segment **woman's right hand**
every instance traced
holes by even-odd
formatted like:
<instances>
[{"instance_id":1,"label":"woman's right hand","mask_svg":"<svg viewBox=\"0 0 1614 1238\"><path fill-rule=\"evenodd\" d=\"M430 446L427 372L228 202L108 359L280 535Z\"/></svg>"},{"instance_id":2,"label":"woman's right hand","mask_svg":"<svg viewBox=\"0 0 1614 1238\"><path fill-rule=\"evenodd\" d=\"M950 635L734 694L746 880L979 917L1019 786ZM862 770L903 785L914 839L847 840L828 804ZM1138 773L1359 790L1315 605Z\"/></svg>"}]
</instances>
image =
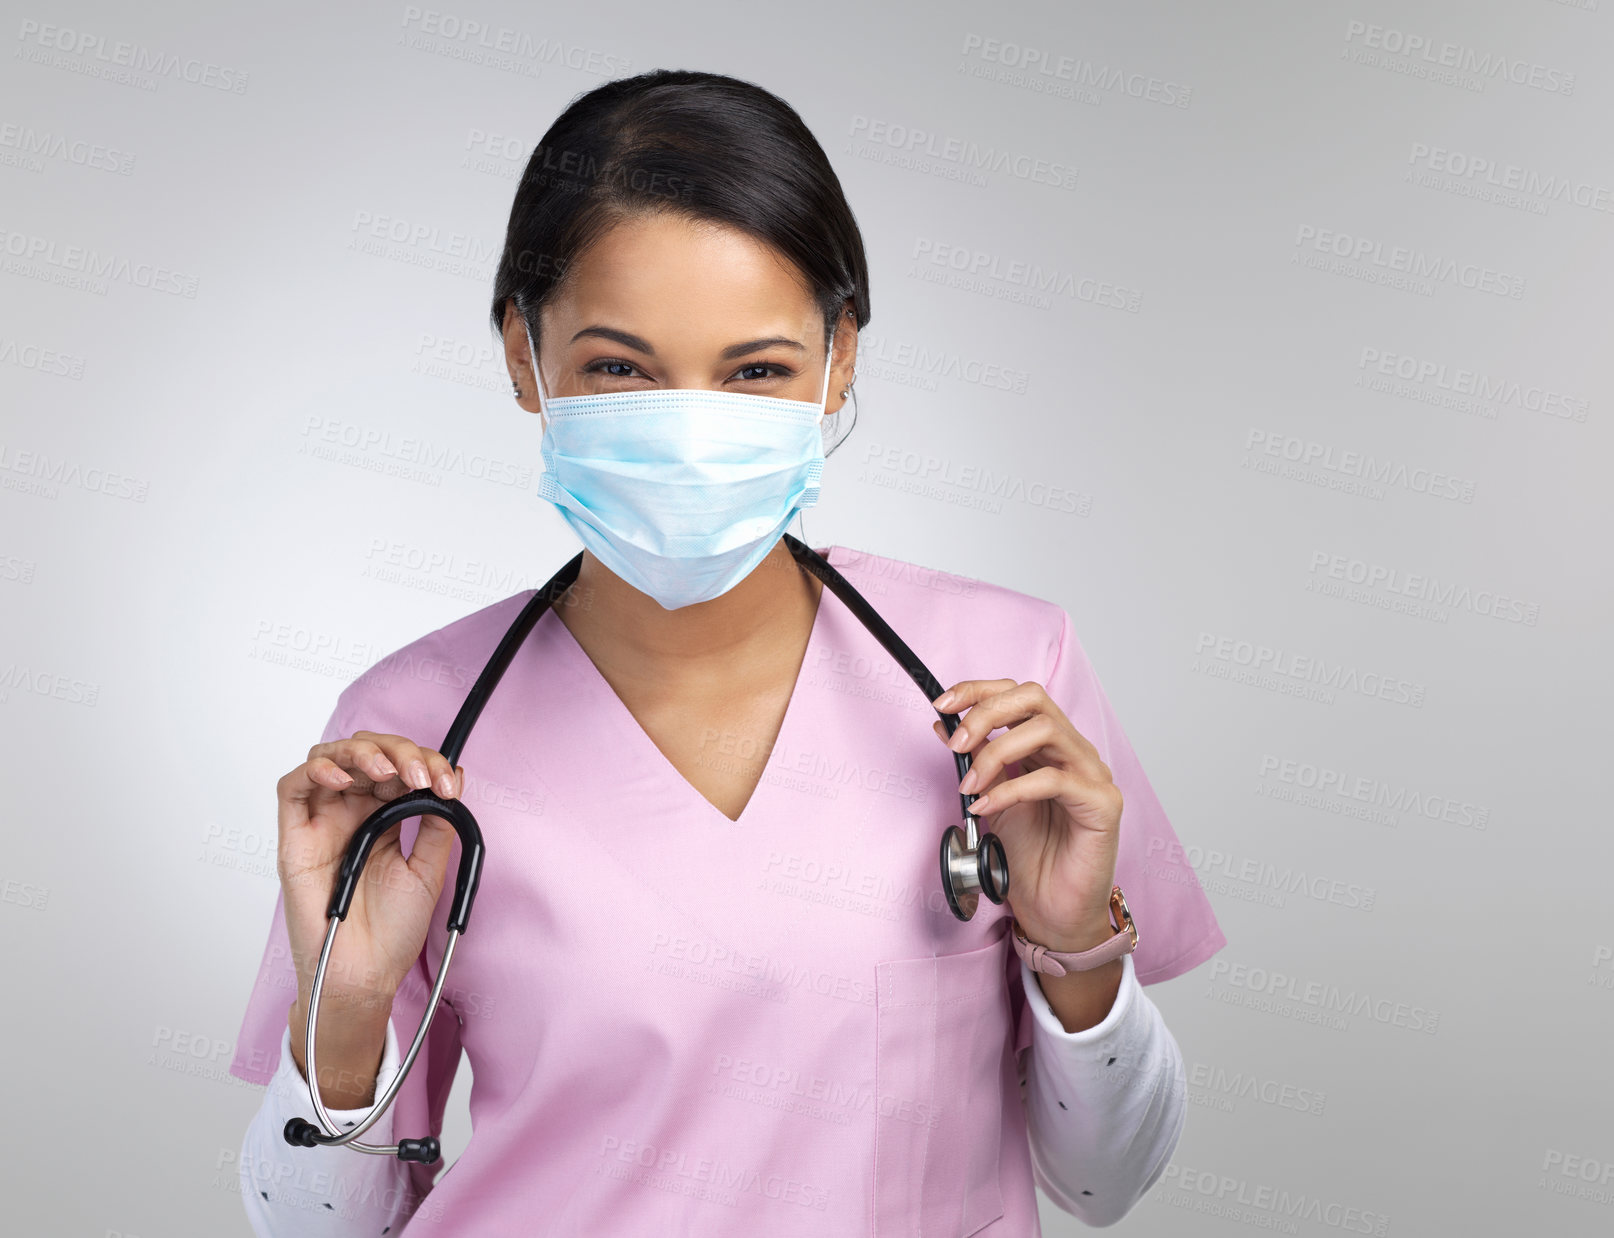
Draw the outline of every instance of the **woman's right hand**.
<instances>
[{"instance_id":1,"label":"woman's right hand","mask_svg":"<svg viewBox=\"0 0 1614 1238\"><path fill-rule=\"evenodd\" d=\"M298 996L290 1014L293 1056L306 1077L302 1038L314 971L329 924L327 910L350 839L364 820L385 803L427 785L447 800L463 790L463 767L453 768L442 754L399 735L360 730L348 738L312 746L306 761L277 782L279 832L277 864L289 941L298 977ZM423 815L409 856L402 855L399 822L378 837L331 951L321 995L319 1043L321 1076L338 1080L333 1087L322 1086L322 1099L364 1096L366 1088L353 1086L351 1066L377 1065L394 994L419 957L443 886L456 832L441 816ZM328 1074L327 1062L340 1069Z\"/></svg>"}]
</instances>

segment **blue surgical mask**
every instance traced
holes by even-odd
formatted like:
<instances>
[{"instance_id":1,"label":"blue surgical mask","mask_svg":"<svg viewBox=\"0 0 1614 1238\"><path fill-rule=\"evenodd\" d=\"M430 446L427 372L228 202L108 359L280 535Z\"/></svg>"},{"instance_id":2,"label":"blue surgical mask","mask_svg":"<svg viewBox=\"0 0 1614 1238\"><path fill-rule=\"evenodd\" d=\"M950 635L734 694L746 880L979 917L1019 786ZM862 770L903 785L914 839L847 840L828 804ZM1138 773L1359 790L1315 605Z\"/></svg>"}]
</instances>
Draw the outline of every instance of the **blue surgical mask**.
<instances>
[{"instance_id":1,"label":"blue surgical mask","mask_svg":"<svg viewBox=\"0 0 1614 1238\"><path fill-rule=\"evenodd\" d=\"M546 399L541 376L537 377L544 429L540 447L545 468L537 494L554 505L589 550L614 573L670 610L719 597L750 573L778 541L795 514L817 503L824 464L822 429L832 349L824 369L824 392L819 403L752 394L700 389L635 390ZM528 330L535 377L537 353Z\"/></svg>"}]
</instances>

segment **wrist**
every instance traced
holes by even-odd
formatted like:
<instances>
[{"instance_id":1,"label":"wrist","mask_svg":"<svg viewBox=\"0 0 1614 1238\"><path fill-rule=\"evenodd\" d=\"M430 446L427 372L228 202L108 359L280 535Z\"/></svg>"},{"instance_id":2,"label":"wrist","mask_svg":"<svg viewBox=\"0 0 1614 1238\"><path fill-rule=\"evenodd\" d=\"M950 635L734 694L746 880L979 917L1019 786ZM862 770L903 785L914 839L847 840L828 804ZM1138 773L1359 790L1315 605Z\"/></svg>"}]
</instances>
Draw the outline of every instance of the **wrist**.
<instances>
[{"instance_id":1,"label":"wrist","mask_svg":"<svg viewBox=\"0 0 1614 1238\"><path fill-rule=\"evenodd\" d=\"M1103 917L1092 917L1076 925L1062 926L1050 926L1014 915L1015 927L1031 943L1043 946L1056 953L1077 953L1102 945L1117 932L1106 911Z\"/></svg>"},{"instance_id":2,"label":"wrist","mask_svg":"<svg viewBox=\"0 0 1614 1238\"><path fill-rule=\"evenodd\" d=\"M1066 1033L1086 1032L1104 1021L1114 1008L1125 973L1125 955L1098 966L1057 976L1039 972L1032 974L1050 1010Z\"/></svg>"},{"instance_id":3,"label":"wrist","mask_svg":"<svg viewBox=\"0 0 1614 1238\"><path fill-rule=\"evenodd\" d=\"M385 1043L387 1023L391 1016L390 1006L384 1009L377 1002L366 1003L361 1008L332 1009L322 999L317 1039L322 1075L326 1073L325 1062L344 1063L369 1057L374 1046ZM289 1008L287 1023L290 1034L290 1047L296 1066L306 1076L307 1071L304 1053L309 1013L305 1003L298 1001Z\"/></svg>"}]
</instances>

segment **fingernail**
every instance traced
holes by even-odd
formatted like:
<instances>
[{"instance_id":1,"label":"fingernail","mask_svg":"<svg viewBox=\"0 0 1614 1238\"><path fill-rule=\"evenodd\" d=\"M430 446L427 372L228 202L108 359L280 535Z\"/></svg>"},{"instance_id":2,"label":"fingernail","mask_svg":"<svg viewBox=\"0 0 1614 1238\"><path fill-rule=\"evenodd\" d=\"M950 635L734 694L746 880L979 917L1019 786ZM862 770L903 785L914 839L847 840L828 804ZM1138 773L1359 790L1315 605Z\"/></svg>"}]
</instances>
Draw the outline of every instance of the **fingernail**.
<instances>
[{"instance_id":1,"label":"fingernail","mask_svg":"<svg viewBox=\"0 0 1614 1238\"><path fill-rule=\"evenodd\" d=\"M409 768L409 784L416 789L424 789L430 787L431 781L428 769L423 762L417 760L410 763Z\"/></svg>"},{"instance_id":2,"label":"fingernail","mask_svg":"<svg viewBox=\"0 0 1614 1238\"><path fill-rule=\"evenodd\" d=\"M439 775L437 781L437 792L446 798L452 795L454 790L454 775L446 772Z\"/></svg>"},{"instance_id":3,"label":"fingernail","mask_svg":"<svg viewBox=\"0 0 1614 1238\"><path fill-rule=\"evenodd\" d=\"M397 772L395 768L385 756L377 758L375 766L378 775L383 779L395 776Z\"/></svg>"},{"instance_id":4,"label":"fingernail","mask_svg":"<svg viewBox=\"0 0 1614 1238\"><path fill-rule=\"evenodd\" d=\"M956 751L961 750L967 746L968 738L967 732L964 726L960 725L954 731L949 741L949 746Z\"/></svg>"},{"instance_id":5,"label":"fingernail","mask_svg":"<svg viewBox=\"0 0 1614 1238\"><path fill-rule=\"evenodd\" d=\"M945 692L932 703L937 707L944 710L950 706L952 702L952 692L950 690Z\"/></svg>"},{"instance_id":6,"label":"fingernail","mask_svg":"<svg viewBox=\"0 0 1614 1238\"><path fill-rule=\"evenodd\" d=\"M976 789L978 782L977 771L972 767L960 782L960 791L965 793L972 792Z\"/></svg>"}]
</instances>

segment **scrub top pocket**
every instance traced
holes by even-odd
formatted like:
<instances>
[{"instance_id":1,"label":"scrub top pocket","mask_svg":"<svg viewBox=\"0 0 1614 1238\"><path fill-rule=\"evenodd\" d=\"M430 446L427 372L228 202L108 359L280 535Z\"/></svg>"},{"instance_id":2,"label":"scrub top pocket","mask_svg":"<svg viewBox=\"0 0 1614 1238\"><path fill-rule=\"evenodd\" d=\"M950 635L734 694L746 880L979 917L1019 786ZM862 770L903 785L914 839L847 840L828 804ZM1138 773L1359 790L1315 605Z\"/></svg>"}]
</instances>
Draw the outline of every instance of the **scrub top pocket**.
<instances>
[{"instance_id":1,"label":"scrub top pocket","mask_svg":"<svg viewBox=\"0 0 1614 1238\"><path fill-rule=\"evenodd\" d=\"M998 1163L1002 1144L1003 1068L1011 1024L1003 938L990 945L956 954L881 961L876 964L876 1097L874 1194L875 1236L967 1238L1004 1214Z\"/></svg>"}]
</instances>

